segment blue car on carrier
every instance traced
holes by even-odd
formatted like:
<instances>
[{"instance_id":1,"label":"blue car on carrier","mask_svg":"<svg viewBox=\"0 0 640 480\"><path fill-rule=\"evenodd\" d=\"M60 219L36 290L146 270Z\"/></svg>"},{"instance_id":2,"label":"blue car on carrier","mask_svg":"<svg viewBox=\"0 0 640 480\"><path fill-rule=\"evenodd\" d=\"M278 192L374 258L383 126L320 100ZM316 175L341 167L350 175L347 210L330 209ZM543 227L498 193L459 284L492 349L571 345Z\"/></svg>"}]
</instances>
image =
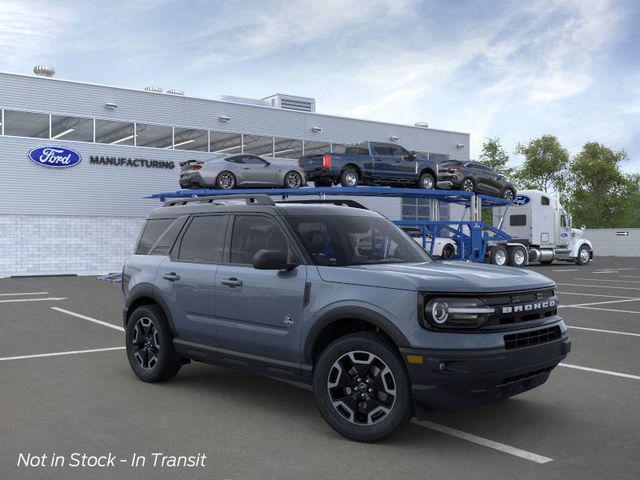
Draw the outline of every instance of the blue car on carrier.
<instances>
[{"instance_id":1,"label":"blue car on carrier","mask_svg":"<svg viewBox=\"0 0 640 480\"><path fill-rule=\"evenodd\" d=\"M299 160L299 165L304 171L308 181L313 181L317 187L332 186L335 182L346 187L354 187L358 185L373 185L413 187L427 189L432 189L436 188L438 173L438 166L437 162L411 152L396 144L377 142L364 142L364 143L348 146L343 154L329 153L306 156Z\"/></svg>"}]
</instances>

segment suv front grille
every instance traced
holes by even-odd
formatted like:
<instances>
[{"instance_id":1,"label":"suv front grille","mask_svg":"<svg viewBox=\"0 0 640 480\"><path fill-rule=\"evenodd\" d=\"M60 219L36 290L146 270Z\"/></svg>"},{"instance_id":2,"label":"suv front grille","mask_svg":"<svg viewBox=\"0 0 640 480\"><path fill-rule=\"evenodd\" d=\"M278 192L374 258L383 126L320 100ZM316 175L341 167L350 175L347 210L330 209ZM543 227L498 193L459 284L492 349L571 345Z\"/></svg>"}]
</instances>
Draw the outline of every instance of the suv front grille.
<instances>
[{"instance_id":1,"label":"suv front grille","mask_svg":"<svg viewBox=\"0 0 640 480\"><path fill-rule=\"evenodd\" d=\"M535 291L513 292L491 295L481 297L484 302L489 306L495 308L495 313L489 315L483 327L488 329L504 327L513 324L538 320L546 318L557 314L558 300L555 296L553 288Z\"/></svg>"},{"instance_id":2,"label":"suv front grille","mask_svg":"<svg viewBox=\"0 0 640 480\"><path fill-rule=\"evenodd\" d=\"M504 335L505 347L508 350L526 347L549 342L560 338L561 334L560 327L556 325L552 327L542 329L508 335Z\"/></svg>"}]
</instances>

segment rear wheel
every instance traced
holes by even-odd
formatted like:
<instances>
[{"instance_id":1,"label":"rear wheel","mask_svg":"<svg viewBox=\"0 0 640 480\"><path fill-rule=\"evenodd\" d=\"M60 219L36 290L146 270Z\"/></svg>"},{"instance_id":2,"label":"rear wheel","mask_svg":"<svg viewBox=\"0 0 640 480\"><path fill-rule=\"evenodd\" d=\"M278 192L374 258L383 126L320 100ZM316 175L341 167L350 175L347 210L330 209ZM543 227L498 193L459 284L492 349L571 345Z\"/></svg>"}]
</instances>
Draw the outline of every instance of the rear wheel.
<instances>
[{"instance_id":1,"label":"rear wheel","mask_svg":"<svg viewBox=\"0 0 640 480\"><path fill-rule=\"evenodd\" d=\"M125 332L125 340L127 356L131 367L137 377L146 382L157 382L170 379L177 374L181 366L180 360L173 347L173 337L163 312L157 305L145 305L134 309L128 321Z\"/></svg>"},{"instance_id":2,"label":"rear wheel","mask_svg":"<svg viewBox=\"0 0 640 480\"><path fill-rule=\"evenodd\" d=\"M425 173L421 175L419 182L419 188L424 189L434 189L435 187L435 183L434 176L429 173Z\"/></svg>"},{"instance_id":3,"label":"rear wheel","mask_svg":"<svg viewBox=\"0 0 640 480\"><path fill-rule=\"evenodd\" d=\"M358 185L359 181L359 176L357 171L353 168L346 168L342 173L340 182L342 186L347 187L354 187Z\"/></svg>"},{"instance_id":4,"label":"rear wheel","mask_svg":"<svg viewBox=\"0 0 640 480\"><path fill-rule=\"evenodd\" d=\"M228 190L233 189L236 185L236 179L232 172L224 171L217 175L216 182L216 186L220 189L224 190Z\"/></svg>"},{"instance_id":5,"label":"rear wheel","mask_svg":"<svg viewBox=\"0 0 640 480\"><path fill-rule=\"evenodd\" d=\"M501 245L497 245L492 248L490 258L492 264L502 266L506 265L508 261L508 254L507 249Z\"/></svg>"},{"instance_id":6,"label":"rear wheel","mask_svg":"<svg viewBox=\"0 0 640 480\"><path fill-rule=\"evenodd\" d=\"M378 333L370 332L360 332L341 337L329 345L321 354L316 364L314 374L314 393L318 407L322 415L332 428L344 436L355 441L372 442L386 437L407 424L413 415L413 404L410 383L405 367L395 347L387 337Z\"/></svg>"},{"instance_id":7,"label":"rear wheel","mask_svg":"<svg viewBox=\"0 0 640 480\"><path fill-rule=\"evenodd\" d=\"M521 267L525 265L526 261L526 257L527 253L523 247L516 246L514 247L510 247L508 253L509 257L508 260L509 265L515 267Z\"/></svg>"},{"instance_id":8,"label":"rear wheel","mask_svg":"<svg viewBox=\"0 0 640 480\"><path fill-rule=\"evenodd\" d=\"M474 181L470 178L465 178L462 183L462 190L464 191L471 192L475 191L475 186Z\"/></svg>"},{"instance_id":9,"label":"rear wheel","mask_svg":"<svg viewBox=\"0 0 640 480\"><path fill-rule=\"evenodd\" d=\"M286 174L285 179L285 187L291 189L296 189L301 187L302 183L302 177L297 171L291 171Z\"/></svg>"},{"instance_id":10,"label":"rear wheel","mask_svg":"<svg viewBox=\"0 0 640 480\"><path fill-rule=\"evenodd\" d=\"M453 245L451 244L447 244L443 246L442 255L441 254L442 259L446 259L445 260L453 258L455 254L455 249Z\"/></svg>"}]
</instances>

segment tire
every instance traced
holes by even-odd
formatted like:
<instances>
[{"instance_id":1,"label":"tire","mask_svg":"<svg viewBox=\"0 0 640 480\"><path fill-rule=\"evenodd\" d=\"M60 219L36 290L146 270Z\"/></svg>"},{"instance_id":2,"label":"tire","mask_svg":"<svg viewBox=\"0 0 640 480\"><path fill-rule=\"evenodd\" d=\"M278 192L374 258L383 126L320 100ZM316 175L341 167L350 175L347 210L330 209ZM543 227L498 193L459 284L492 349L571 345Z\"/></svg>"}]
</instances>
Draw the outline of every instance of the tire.
<instances>
[{"instance_id":1,"label":"tire","mask_svg":"<svg viewBox=\"0 0 640 480\"><path fill-rule=\"evenodd\" d=\"M526 250L522 247L517 246L515 247L510 247L508 250L508 265L515 267L523 267L526 263L527 258L527 254Z\"/></svg>"},{"instance_id":2,"label":"tire","mask_svg":"<svg viewBox=\"0 0 640 480\"><path fill-rule=\"evenodd\" d=\"M341 177L340 184L344 187L354 187L358 185L359 181L359 177L358 173L354 168L348 167L343 170Z\"/></svg>"},{"instance_id":3,"label":"tire","mask_svg":"<svg viewBox=\"0 0 640 480\"><path fill-rule=\"evenodd\" d=\"M509 187L508 187L504 189L502 196L504 199L513 201L515 198L515 193L513 189Z\"/></svg>"},{"instance_id":4,"label":"tire","mask_svg":"<svg viewBox=\"0 0 640 480\"><path fill-rule=\"evenodd\" d=\"M233 173L228 171L224 171L219 173L216 179L216 188L224 190L230 190L236 187L236 179Z\"/></svg>"},{"instance_id":5,"label":"tire","mask_svg":"<svg viewBox=\"0 0 640 480\"><path fill-rule=\"evenodd\" d=\"M285 176L284 187L290 189L299 189L302 185L302 176L298 172L294 171L289 171Z\"/></svg>"},{"instance_id":6,"label":"tire","mask_svg":"<svg viewBox=\"0 0 640 480\"><path fill-rule=\"evenodd\" d=\"M313 385L316 402L323 417L334 430L349 439L361 442L373 442L383 439L406 425L413 416L413 404L410 380L404 364L393 343L384 335L372 332L358 332L341 337L330 344L320 355L315 365ZM361 411L356 408L360 402L370 407L365 411ZM356 368L355 373L348 374L349 367Z\"/></svg>"},{"instance_id":7,"label":"tire","mask_svg":"<svg viewBox=\"0 0 640 480\"><path fill-rule=\"evenodd\" d=\"M461 189L464 191L471 192L475 192L475 182L470 178L466 178L462 181L461 185Z\"/></svg>"},{"instance_id":8,"label":"tire","mask_svg":"<svg viewBox=\"0 0 640 480\"><path fill-rule=\"evenodd\" d=\"M453 258L455 255L455 249L453 245L451 244L445 244L443 247L441 258L447 260Z\"/></svg>"},{"instance_id":9,"label":"tire","mask_svg":"<svg viewBox=\"0 0 640 480\"><path fill-rule=\"evenodd\" d=\"M583 245L578 249L578 254L576 258L576 264L580 266L582 266L588 264L591 259L590 257L591 257L590 249L587 245Z\"/></svg>"},{"instance_id":10,"label":"tire","mask_svg":"<svg viewBox=\"0 0 640 480\"><path fill-rule=\"evenodd\" d=\"M173 347L173 337L163 312L157 305L145 305L135 309L129 319L125 331L125 340L127 356L132 369L139 379L151 383L165 381L175 376L181 368L181 362Z\"/></svg>"},{"instance_id":11,"label":"tire","mask_svg":"<svg viewBox=\"0 0 640 480\"><path fill-rule=\"evenodd\" d=\"M507 264L509 258L507 249L501 245L495 245L491 250L490 259L490 263L496 265L503 266Z\"/></svg>"},{"instance_id":12,"label":"tire","mask_svg":"<svg viewBox=\"0 0 640 480\"><path fill-rule=\"evenodd\" d=\"M323 180L317 179L319 180L314 180L314 185L319 188L322 187L330 187L332 186L332 182L329 180Z\"/></svg>"},{"instance_id":13,"label":"tire","mask_svg":"<svg viewBox=\"0 0 640 480\"><path fill-rule=\"evenodd\" d=\"M429 173L423 173L420 177L418 185L418 188L423 189L435 189L436 187L435 180L433 175Z\"/></svg>"}]
</instances>

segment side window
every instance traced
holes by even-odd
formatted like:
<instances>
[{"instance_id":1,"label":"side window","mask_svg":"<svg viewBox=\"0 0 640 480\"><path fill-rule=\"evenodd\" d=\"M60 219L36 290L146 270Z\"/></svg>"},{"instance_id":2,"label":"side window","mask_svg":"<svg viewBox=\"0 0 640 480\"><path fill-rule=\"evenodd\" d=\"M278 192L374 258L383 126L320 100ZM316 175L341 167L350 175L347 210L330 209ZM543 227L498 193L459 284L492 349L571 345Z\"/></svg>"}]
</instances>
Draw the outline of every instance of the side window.
<instances>
[{"instance_id":1,"label":"side window","mask_svg":"<svg viewBox=\"0 0 640 480\"><path fill-rule=\"evenodd\" d=\"M248 164L259 165L263 165L267 163L266 161L259 157L251 155L247 155L243 157L243 163Z\"/></svg>"},{"instance_id":2,"label":"side window","mask_svg":"<svg viewBox=\"0 0 640 480\"><path fill-rule=\"evenodd\" d=\"M157 241L160 237L174 221L175 219L171 218L169 219L152 219L148 220L144 228L137 247L135 253L144 255L148 254L150 249Z\"/></svg>"},{"instance_id":3,"label":"side window","mask_svg":"<svg viewBox=\"0 0 640 480\"><path fill-rule=\"evenodd\" d=\"M280 226L264 216L250 215L239 215L235 217L231 240L230 263L234 264L251 265L255 254L262 249L283 251L287 255L289 251L288 242Z\"/></svg>"},{"instance_id":4,"label":"side window","mask_svg":"<svg viewBox=\"0 0 640 480\"><path fill-rule=\"evenodd\" d=\"M520 214L518 215L511 215L510 218L510 226L526 226L526 215Z\"/></svg>"},{"instance_id":5,"label":"side window","mask_svg":"<svg viewBox=\"0 0 640 480\"><path fill-rule=\"evenodd\" d=\"M168 255L188 218L187 214L177 218L161 235L151 248L150 255Z\"/></svg>"},{"instance_id":6,"label":"side window","mask_svg":"<svg viewBox=\"0 0 640 480\"><path fill-rule=\"evenodd\" d=\"M230 157L226 158L226 161L232 163L241 163L239 164L245 163L244 161L244 157L242 156L233 156L235 157Z\"/></svg>"},{"instance_id":7,"label":"side window","mask_svg":"<svg viewBox=\"0 0 640 480\"><path fill-rule=\"evenodd\" d=\"M225 228L227 217L224 215L195 216L187 227L186 231L182 237L177 260L189 262L216 263L221 263L225 239Z\"/></svg>"},{"instance_id":8,"label":"side window","mask_svg":"<svg viewBox=\"0 0 640 480\"><path fill-rule=\"evenodd\" d=\"M541 198L541 205L546 206L550 205L550 201L549 197L543 196Z\"/></svg>"},{"instance_id":9,"label":"side window","mask_svg":"<svg viewBox=\"0 0 640 480\"><path fill-rule=\"evenodd\" d=\"M567 227L568 225L565 215L561 215L561 226L563 227Z\"/></svg>"},{"instance_id":10,"label":"side window","mask_svg":"<svg viewBox=\"0 0 640 480\"><path fill-rule=\"evenodd\" d=\"M385 145L375 144L374 145L373 147L376 155L387 156L392 154L390 148Z\"/></svg>"},{"instance_id":11,"label":"side window","mask_svg":"<svg viewBox=\"0 0 640 480\"><path fill-rule=\"evenodd\" d=\"M391 146L389 147L388 147L390 151L392 156L402 158L403 158L409 153L400 146Z\"/></svg>"}]
</instances>

